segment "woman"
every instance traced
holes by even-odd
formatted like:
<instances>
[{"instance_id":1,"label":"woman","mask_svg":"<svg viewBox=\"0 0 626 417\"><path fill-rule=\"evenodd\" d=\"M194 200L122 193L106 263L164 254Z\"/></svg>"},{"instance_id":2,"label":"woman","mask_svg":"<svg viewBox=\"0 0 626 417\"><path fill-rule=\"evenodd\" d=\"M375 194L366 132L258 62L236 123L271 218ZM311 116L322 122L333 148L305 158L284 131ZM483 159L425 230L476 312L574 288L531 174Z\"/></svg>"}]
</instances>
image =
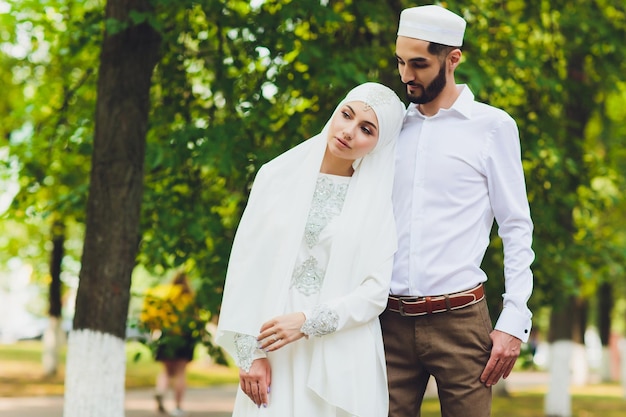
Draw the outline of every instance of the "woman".
<instances>
[{"instance_id":1,"label":"woman","mask_svg":"<svg viewBox=\"0 0 626 417\"><path fill-rule=\"evenodd\" d=\"M392 90L377 83L366 83L351 90L341 102L320 134L302 143L263 166L258 172L232 248L217 334L217 342L231 354L240 368L240 387L234 407L234 416L364 416L381 417L387 415L388 399L383 347L378 317L385 307L396 239L391 200L395 139L403 122L404 106Z\"/></svg>"},{"instance_id":2,"label":"woman","mask_svg":"<svg viewBox=\"0 0 626 417\"><path fill-rule=\"evenodd\" d=\"M194 295L185 272L180 271L175 274L170 284L160 285L148 291L144 300L144 305L141 315L141 320L144 326L154 334L160 336L154 341L155 359L163 364L163 368L157 377L155 398L159 412L165 413L164 397L169 388L173 388L175 408L169 415L176 416L183 416L182 404L186 390L186 367L193 359L195 347L200 337L196 307L194 299Z\"/></svg>"}]
</instances>

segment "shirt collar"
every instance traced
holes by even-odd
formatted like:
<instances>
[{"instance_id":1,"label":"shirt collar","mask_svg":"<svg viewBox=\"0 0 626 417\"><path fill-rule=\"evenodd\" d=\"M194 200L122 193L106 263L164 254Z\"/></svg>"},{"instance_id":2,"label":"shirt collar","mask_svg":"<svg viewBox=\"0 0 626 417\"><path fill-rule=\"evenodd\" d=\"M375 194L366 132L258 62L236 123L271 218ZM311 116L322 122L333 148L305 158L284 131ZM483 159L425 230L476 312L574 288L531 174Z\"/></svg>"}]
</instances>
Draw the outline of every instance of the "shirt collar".
<instances>
[{"instance_id":1,"label":"shirt collar","mask_svg":"<svg viewBox=\"0 0 626 417\"><path fill-rule=\"evenodd\" d=\"M470 89L466 84L458 84L456 89L460 90L460 95L448 111L456 111L463 116L470 119L472 115L472 109L474 101L474 95Z\"/></svg>"},{"instance_id":2,"label":"shirt collar","mask_svg":"<svg viewBox=\"0 0 626 417\"><path fill-rule=\"evenodd\" d=\"M442 113L455 112L468 119L470 119L472 114L472 109L474 101L474 96L469 87L465 84L457 84L457 88L460 92L459 96L449 109L440 109L437 115ZM417 108L414 104L410 103L407 109L406 116L414 116L425 117Z\"/></svg>"}]
</instances>

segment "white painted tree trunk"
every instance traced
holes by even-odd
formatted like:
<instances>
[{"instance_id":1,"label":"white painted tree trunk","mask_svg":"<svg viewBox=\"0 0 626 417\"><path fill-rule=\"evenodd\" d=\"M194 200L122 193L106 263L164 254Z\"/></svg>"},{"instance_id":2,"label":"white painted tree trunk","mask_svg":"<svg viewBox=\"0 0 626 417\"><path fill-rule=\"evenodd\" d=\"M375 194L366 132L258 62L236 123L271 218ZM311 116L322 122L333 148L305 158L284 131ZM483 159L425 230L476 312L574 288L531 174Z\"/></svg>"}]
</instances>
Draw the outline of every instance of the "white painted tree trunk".
<instances>
[{"instance_id":1,"label":"white painted tree trunk","mask_svg":"<svg viewBox=\"0 0 626 417\"><path fill-rule=\"evenodd\" d=\"M609 346L602 346L602 347L599 372L600 376L602 382L610 382L614 380L612 373L611 364L611 352Z\"/></svg>"},{"instance_id":2,"label":"white painted tree trunk","mask_svg":"<svg viewBox=\"0 0 626 417\"><path fill-rule=\"evenodd\" d=\"M549 417L571 417L571 396L569 389L571 376L570 366L574 343L571 341L561 340L550 345L549 366L549 384L548 391L545 398L545 414Z\"/></svg>"},{"instance_id":3,"label":"white painted tree trunk","mask_svg":"<svg viewBox=\"0 0 626 417\"><path fill-rule=\"evenodd\" d=\"M620 366L621 370L620 374L620 378L622 381L622 394L625 399L626 397L626 339L619 339L619 348Z\"/></svg>"},{"instance_id":4,"label":"white painted tree trunk","mask_svg":"<svg viewBox=\"0 0 626 417\"><path fill-rule=\"evenodd\" d=\"M42 362L45 375L50 376L56 375L60 360L60 352L62 347L66 341L65 333L62 327L62 319L55 317L49 317L49 324L43 335L43 347Z\"/></svg>"},{"instance_id":5,"label":"white painted tree trunk","mask_svg":"<svg viewBox=\"0 0 626 417\"><path fill-rule=\"evenodd\" d=\"M66 367L64 408L64 417L124 417L125 371L126 364L125 345L124 340L112 335L85 329L70 332L68 343Z\"/></svg>"},{"instance_id":6,"label":"white painted tree trunk","mask_svg":"<svg viewBox=\"0 0 626 417\"><path fill-rule=\"evenodd\" d=\"M589 374L590 376L589 365L585 345L577 343L572 343L572 358L570 363L572 374L571 383L576 386L585 386L589 381Z\"/></svg>"}]
</instances>

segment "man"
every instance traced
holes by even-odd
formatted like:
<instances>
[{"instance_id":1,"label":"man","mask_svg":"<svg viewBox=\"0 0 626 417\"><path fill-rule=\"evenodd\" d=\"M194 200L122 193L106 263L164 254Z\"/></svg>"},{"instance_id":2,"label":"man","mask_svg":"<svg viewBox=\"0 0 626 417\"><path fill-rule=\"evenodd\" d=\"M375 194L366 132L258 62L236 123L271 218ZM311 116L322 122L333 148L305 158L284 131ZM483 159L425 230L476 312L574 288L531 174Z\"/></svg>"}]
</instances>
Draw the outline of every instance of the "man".
<instances>
[{"instance_id":1,"label":"man","mask_svg":"<svg viewBox=\"0 0 626 417\"><path fill-rule=\"evenodd\" d=\"M401 13L396 48L398 70L410 101L403 128L397 142L396 173L393 195L399 242L395 260L388 307L381 316L386 355L390 396L390 417L418 417L428 379L432 375L436 380L443 417L483 417L491 415L491 386L510 373L520 352L521 343L527 341L531 327L531 314L526 305L532 290L532 225L526 193L517 126L513 119L502 110L477 102L467 85L455 85L454 72L462 59L461 49L466 23L461 17L441 7L432 5L406 9ZM480 267L489 239L494 217L504 246L505 292L503 296L503 308L494 330L488 313L482 284L488 279Z\"/></svg>"}]
</instances>

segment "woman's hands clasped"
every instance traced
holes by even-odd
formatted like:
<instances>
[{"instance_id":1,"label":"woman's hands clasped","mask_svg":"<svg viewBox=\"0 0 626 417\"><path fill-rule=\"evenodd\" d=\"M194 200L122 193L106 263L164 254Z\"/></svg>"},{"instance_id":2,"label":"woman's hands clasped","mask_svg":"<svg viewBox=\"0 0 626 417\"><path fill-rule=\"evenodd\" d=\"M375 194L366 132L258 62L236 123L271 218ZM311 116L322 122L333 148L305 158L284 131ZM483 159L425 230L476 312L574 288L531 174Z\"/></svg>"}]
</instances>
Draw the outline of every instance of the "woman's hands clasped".
<instances>
[{"instance_id":1,"label":"woman's hands clasped","mask_svg":"<svg viewBox=\"0 0 626 417\"><path fill-rule=\"evenodd\" d=\"M266 358L253 360L251 367L248 372L240 369L239 375L240 377L240 386L243 392L259 407L263 406L267 408L271 382L271 370L269 362Z\"/></svg>"},{"instance_id":2,"label":"woman's hands clasped","mask_svg":"<svg viewBox=\"0 0 626 417\"><path fill-rule=\"evenodd\" d=\"M306 319L304 313L298 312L275 317L262 325L260 334L257 339L259 343L259 348L267 352L275 351L305 336L300 330ZM259 407L267 407L269 399L271 380L271 369L270 364L267 358L261 358L253 361L249 371L240 370L239 374L240 378L240 386L243 392Z\"/></svg>"}]
</instances>

